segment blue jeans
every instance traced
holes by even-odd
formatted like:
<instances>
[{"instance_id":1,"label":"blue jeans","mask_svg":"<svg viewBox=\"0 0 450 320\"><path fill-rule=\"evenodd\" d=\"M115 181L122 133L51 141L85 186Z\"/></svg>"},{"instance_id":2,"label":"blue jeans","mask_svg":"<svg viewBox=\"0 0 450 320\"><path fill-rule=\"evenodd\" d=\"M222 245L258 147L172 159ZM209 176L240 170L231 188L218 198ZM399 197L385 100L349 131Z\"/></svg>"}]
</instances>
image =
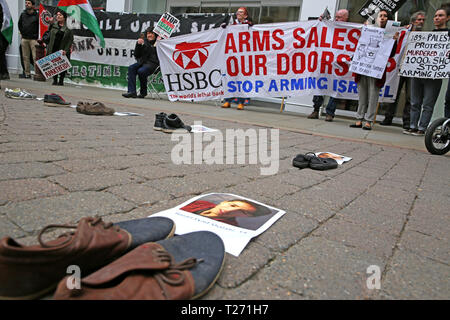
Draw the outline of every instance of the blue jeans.
<instances>
[{"instance_id":1,"label":"blue jeans","mask_svg":"<svg viewBox=\"0 0 450 320\"><path fill-rule=\"evenodd\" d=\"M147 95L147 90L148 76L153 73L157 66L142 65L138 63L134 63L128 67L128 93L137 93L136 86L136 77L139 77L140 85L140 94Z\"/></svg>"},{"instance_id":2,"label":"blue jeans","mask_svg":"<svg viewBox=\"0 0 450 320\"><path fill-rule=\"evenodd\" d=\"M337 107L337 99L332 97L330 97L330 98L327 105L326 110L326 114L328 115L335 116L335 112Z\"/></svg>"},{"instance_id":3,"label":"blue jeans","mask_svg":"<svg viewBox=\"0 0 450 320\"><path fill-rule=\"evenodd\" d=\"M433 79L411 78L411 107L410 128L425 131L427 128L431 119L436 101L439 95L442 83L442 79Z\"/></svg>"}]
</instances>

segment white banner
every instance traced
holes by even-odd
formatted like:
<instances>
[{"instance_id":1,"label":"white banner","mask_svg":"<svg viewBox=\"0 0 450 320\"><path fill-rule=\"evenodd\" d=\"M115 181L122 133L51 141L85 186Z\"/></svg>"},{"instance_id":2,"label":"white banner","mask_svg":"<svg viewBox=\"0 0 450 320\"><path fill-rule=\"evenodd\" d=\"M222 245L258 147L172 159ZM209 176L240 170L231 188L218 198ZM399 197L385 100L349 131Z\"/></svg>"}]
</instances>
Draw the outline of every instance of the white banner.
<instances>
[{"instance_id":1,"label":"white banner","mask_svg":"<svg viewBox=\"0 0 450 320\"><path fill-rule=\"evenodd\" d=\"M356 50L363 25L353 23L322 21L311 21L256 25L250 27L246 25L233 25L225 29L219 28L197 34L182 36L160 41L158 50L165 87L170 100L202 100L221 99L225 97L282 97L312 95L326 95L346 99L358 100L357 86L350 68L350 63ZM380 102L394 102L398 84L397 71L406 31L400 37L396 56L387 61L387 82L380 92ZM214 44L208 44L215 40Z\"/></svg>"},{"instance_id":2,"label":"white banner","mask_svg":"<svg viewBox=\"0 0 450 320\"><path fill-rule=\"evenodd\" d=\"M403 60L401 65L400 72L401 76L418 78L441 79L445 79L450 77L450 38L447 31L442 32L411 32Z\"/></svg>"},{"instance_id":3,"label":"white banner","mask_svg":"<svg viewBox=\"0 0 450 320\"><path fill-rule=\"evenodd\" d=\"M383 75L393 46L396 40L391 39L385 39L385 29L373 27L364 26L356 49L356 53L353 57L350 67L350 71L353 72L374 78L381 79Z\"/></svg>"},{"instance_id":4,"label":"white banner","mask_svg":"<svg viewBox=\"0 0 450 320\"><path fill-rule=\"evenodd\" d=\"M196 101L211 100L223 96L222 77L223 72L224 48L224 36L226 32L224 28L216 28L211 30L176 37L162 40L157 42L157 50L166 91L171 101L178 100Z\"/></svg>"}]
</instances>

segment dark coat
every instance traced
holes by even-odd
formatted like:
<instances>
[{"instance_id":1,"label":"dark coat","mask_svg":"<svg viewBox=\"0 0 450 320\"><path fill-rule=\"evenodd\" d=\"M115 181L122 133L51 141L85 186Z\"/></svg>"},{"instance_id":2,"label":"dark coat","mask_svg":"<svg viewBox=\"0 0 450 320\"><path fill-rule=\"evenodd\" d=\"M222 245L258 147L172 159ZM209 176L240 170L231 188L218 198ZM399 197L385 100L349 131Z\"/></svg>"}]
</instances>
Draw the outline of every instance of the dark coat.
<instances>
[{"instance_id":1,"label":"dark coat","mask_svg":"<svg viewBox=\"0 0 450 320\"><path fill-rule=\"evenodd\" d=\"M20 32L23 39L32 39L37 40L38 38L39 26L39 16L38 11L34 10L30 13L26 10L24 10L21 14L18 23L18 27Z\"/></svg>"},{"instance_id":2,"label":"dark coat","mask_svg":"<svg viewBox=\"0 0 450 320\"><path fill-rule=\"evenodd\" d=\"M74 38L72 30L67 27L67 25L63 25L62 27L59 26L57 22L53 24L52 24L49 30L50 35L50 39L49 43L47 47L47 54L50 54L55 52L61 49L62 50L66 51L66 55L70 57L70 50L73 43ZM64 34L60 45L56 44L55 43L56 35L60 29L62 32L63 30Z\"/></svg>"},{"instance_id":3,"label":"dark coat","mask_svg":"<svg viewBox=\"0 0 450 320\"><path fill-rule=\"evenodd\" d=\"M135 50L135 57L138 63L144 66L147 66L151 68L159 65L159 59L158 59L156 47L154 45L155 42L150 42L146 39L144 39L144 44L140 45L141 44L136 43Z\"/></svg>"}]
</instances>

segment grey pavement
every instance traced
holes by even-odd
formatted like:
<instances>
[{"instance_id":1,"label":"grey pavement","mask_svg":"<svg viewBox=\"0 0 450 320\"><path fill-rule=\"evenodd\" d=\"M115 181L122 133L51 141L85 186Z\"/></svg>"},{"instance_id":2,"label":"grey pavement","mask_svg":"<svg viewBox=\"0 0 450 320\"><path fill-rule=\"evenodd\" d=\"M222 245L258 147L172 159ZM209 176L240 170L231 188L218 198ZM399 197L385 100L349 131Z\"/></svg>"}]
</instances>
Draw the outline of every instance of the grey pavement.
<instances>
[{"instance_id":1,"label":"grey pavement","mask_svg":"<svg viewBox=\"0 0 450 320\"><path fill-rule=\"evenodd\" d=\"M124 99L119 90L70 85L56 87L51 84L22 79L13 74L11 80L1 82L0 107L0 237L10 236L26 245L35 244L38 232L47 224L74 224L83 216L97 215L113 222L144 217L175 206L197 195L213 192L235 193L283 209L287 213L264 233L252 240L238 258L227 254L224 269L215 286L202 299L450 299L450 257L449 228L450 186L450 155L437 156L426 153L422 138L404 135L400 127L383 127L378 125L370 132L347 127L353 120L339 117L330 123L320 120L308 120L305 115L294 114L263 106L249 106L243 111L221 108L217 102L198 103L172 102L162 99ZM175 165L170 158L177 141L171 141L171 135L152 130L156 112L176 112L186 124L201 120L203 125L220 130L279 128L279 170L275 175L260 175L260 165L240 164L207 164ZM118 111L135 112L143 115L135 117L101 117L78 114L74 109L45 107L39 100L25 101L6 98L3 91L7 87L24 89L41 97L47 93L58 93L74 105L79 101L100 101ZM291 165L296 154L310 151L328 151L352 157L351 161L329 171L299 170ZM367 288L368 266L379 266L381 273L381 290Z\"/></svg>"}]
</instances>

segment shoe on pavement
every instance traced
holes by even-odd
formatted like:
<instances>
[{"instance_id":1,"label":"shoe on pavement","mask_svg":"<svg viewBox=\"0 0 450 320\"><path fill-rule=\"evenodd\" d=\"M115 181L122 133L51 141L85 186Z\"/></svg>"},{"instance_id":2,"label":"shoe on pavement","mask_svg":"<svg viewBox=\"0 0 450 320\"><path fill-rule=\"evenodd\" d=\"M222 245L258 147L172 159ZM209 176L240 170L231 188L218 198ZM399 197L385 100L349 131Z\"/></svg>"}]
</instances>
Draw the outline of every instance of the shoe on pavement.
<instances>
[{"instance_id":1,"label":"shoe on pavement","mask_svg":"<svg viewBox=\"0 0 450 320\"><path fill-rule=\"evenodd\" d=\"M306 118L311 119L319 119L319 113L318 111L314 111Z\"/></svg>"},{"instance_id":2,"label":"shoe on pavement","mask_svg":"<svg viewBox=\"0 0 450 320\"><path fill-rule=\"evenodd\" d=\"M59 281L67 275L67 267L73 265L78 266L83 274L87 274L100 268L140 245L147 242L162 240L173 235L175 226L171 219L159 217L141 219L122 222L115 224L103 222L101 218L87 217L81 219L77 226L61 225L49 225L42 229L38 236L39 245L23 246L10 237L6 237L0 240L0 299L33 299L44 295L56 287ZM41 236L49 229L53 228L76 229L59 236L59 237L45 243Z\"/></svg>"},{"instance_id":3,"label":"shoe on pavement","mask_svg":"<svg viewBox=\"0 0 450 320\"><path fill-rule=\"evenodd\" d=\"M334 117L331 115L327 114L325 118L325 121L330 122L332 122Z\"/></svg>"},{"instance_id":4,"label":"shoe on pavement","mask_svg":"<svg viewBox=\"0 0 450 320\"><path fill-rule=\"evenodd\" d=\"M54 299L101 300L178 300L197 299L211 289L218 278L223 268L225 259L225 250L223 242L220 237L210 231L200 231L178 236L165 240L143 244L110 264L82 279L80 289L67 289L68 276L61 280L55 293Z\"/></svg>"},{"instance_id":5,"label":"shoe on pavement","mask_svg":"<svg viewBox=\"0 0 450 320\"><path fill-rule=\"evenodd\" d=\"M122 96L126 98L137 98L137 94L135 93L123 93Z\"/></svg>"},{"instance_id":6,"label":"shoe on pavement","mask_svg":"<svg viewBox=\"0 0 450 320\"><path fill-rule=\"evenodd\" d=\"M90 102L78 102L76 109L77 112L80 113L88 115L114 115L115 111L113 108L107 107L102 103L100 102L88 103Z\"/></svg>"},{"instance_id":7,"label":"shoe on pavement","mask_svg":"<svg viewBox=\"0 0 450 320\"><path fill-rule=\"evenodd\" d=\"M416 132L417 132L417 129L410 128L408 129L403 130L404 135L405 134L412 135Z\"/></svg>"},{"instance_id":8,"label":"shoe on pavement","mask_svg":"<svg viewBox=\"0 0 450 320\"><path fill-rule=\"evenodd\" d=\"M181 120L176 114L169 114L164 117L163 122L162 131L166 133L171 133L179 129L184 129L190 133L192 129L191 126L185 125Z\"/></svg>"},{"instance_id":9,"label":"shoe on pavement","mask_svg":"<svg viewBox=\"0 0 450 320\"><path fill-rule=\"evenodd\" d=\"M154 130L158 131L162 131L163 127L164 118L168 115L167 114L163 112L160 113L155 115L155 122L153 128Z\"/></svg>"},{"instance_id":10,"label":"shoe on pavement","mask_svg":"<svg viewBox=\"0 0 450 320\"><path fill-rule=\"evenodd\" d=\"M36 95L31 94L19 88L13 89L11 89L5 88L5 96L9 98L15 99L30 100L36 99Z\"/></svg>"},{"instance_id":11,"label":"shoe on pavement","mask_svg":"<svg viewBox=\"0 0 450 320\"><path fill-rule=\"evenodd\" d=\"M423 130L418 130L416 131L411 133L412 135L417 136L423 136L425 135L425 131Z\"/></svg>"},{"instance_id":12,"label":"shoe on pavement","mask_svg":"<svg viewBox=\"0 0 450 320\"><path fill-rule=\"evenodd\" d=\"M386 118L385 116L384 120L379 123L379 124L384 126L388 126L392 125L392 119Z\"/></svg>"},{"instance_id":13,"label":"shoe on pavement","mask_svg":"<svg viewBox=\"0 0 450 320\"><path fill-rule=\"evenodd\" d=\"M44 95L44 104L48 106L57 107L61 107L69 106L70 104L70 103L65 101L61 96L54 93L46 95Z\"/></svg>"}]
</instances>

